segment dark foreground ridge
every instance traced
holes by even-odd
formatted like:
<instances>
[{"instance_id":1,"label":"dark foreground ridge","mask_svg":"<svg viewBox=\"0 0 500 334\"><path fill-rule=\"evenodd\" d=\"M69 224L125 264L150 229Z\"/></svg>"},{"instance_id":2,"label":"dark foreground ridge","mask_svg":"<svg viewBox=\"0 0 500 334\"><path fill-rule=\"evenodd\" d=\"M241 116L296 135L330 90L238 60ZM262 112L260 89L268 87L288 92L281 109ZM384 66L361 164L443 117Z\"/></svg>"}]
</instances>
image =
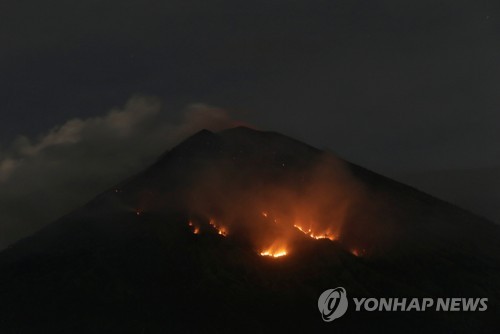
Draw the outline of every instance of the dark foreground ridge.
<instances>
[{"instance_id":1,"label":"dark foreground ridge","mask_svg":"<svg viewBox=\"0 0 500 334\"><path fill-rule=\"evenodd\" d=\"M160 333L183 332L353 332L497 332L500 313L500 233L497 226L468 212L350 163L329 158L330 154L280 134L235 127L218 133L203 130L164 154L150 168L101 194L84 206L0 253L0 333ZM318 297L324 290L344 286L349 297L488 297L488 310L484 312L355 312L352 301L344 316L329 323L323 322L317 307ZM320 222L312 228L323 228L318 240L293 225L282 223L291 217L292 213L307 212ZM282 240L286 236L286 257L260 256L269 240ZM317 167L326 159L329 170ZM338 201L329 203L330 190ZM255 212L265 204L270 211ZM299 206L289 203L298 199L303 200ZM269 248L275 255L283 249ZM317 188L308 186L317 181Z\"/></svg>"}]
</instances>

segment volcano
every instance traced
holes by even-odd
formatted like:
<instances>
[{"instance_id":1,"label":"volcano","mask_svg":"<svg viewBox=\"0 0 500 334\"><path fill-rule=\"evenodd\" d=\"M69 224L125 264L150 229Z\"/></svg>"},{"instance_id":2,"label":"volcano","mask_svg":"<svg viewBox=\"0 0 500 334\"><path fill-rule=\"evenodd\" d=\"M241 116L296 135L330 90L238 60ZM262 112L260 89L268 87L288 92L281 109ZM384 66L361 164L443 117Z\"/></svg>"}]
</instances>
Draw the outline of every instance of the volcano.
<instances>
[{"instance_id":1,"label":"volcano","mask_svg":"<svg viewBox=\"0 0 500 334\"><path fill-rule=\"evenodd\" d=\"M216 133L203 130L162 155L152 166L102 193L88 203L0 253L0 333L158 333L181 332L353 332L497 332L500 302L500 227L455 206L291 138L278 134L239 127ZM450 298L461 297L488 298L488 310L481 312L381 312L355 311L353 302L342 317L332 322L324 322L318 310L318 298L322 292L335 287L344 287L349 298Z\"/></svg>"}]
</instances>

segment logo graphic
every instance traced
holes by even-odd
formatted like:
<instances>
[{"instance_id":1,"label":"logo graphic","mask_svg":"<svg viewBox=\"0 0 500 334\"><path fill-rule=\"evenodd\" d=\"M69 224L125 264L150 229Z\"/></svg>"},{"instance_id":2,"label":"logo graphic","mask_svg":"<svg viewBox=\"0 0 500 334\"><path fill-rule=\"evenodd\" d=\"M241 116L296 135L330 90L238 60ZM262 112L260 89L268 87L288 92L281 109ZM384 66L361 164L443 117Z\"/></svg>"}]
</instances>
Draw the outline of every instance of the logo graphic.
<instances>
[{"instance_id":1,"label":"logo graphic","mask_svg":"<svg viewBox=\"0 0 500 334\"><path fill-rule=\"evenodd\" d=\"M329 289L323 292L320 296L318 300L318 307L324 321L326 322L330 322L344 315L347 310L348 302L346 290L342 287L338 287L333 289Z\"/></svg>"}]
</instances>

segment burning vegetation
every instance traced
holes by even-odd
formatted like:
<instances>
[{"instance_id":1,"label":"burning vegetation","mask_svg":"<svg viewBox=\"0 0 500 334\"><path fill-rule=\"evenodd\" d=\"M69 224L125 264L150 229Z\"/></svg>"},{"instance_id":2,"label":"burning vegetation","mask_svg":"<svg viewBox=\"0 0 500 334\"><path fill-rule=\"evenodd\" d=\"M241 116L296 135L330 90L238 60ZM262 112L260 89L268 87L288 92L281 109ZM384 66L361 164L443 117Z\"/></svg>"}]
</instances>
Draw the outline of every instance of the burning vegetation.
<instances>
[{"instance_id":1,"label":"burning vegetation","mask_svg":"<svg viewBox=\"0 0 500 334\"><path fill-rule=\"evenodd\" d=\"M141 193L139 204L150 212L161 210L167 205L176 206L188 216L188 229L194 234L216 233L222 237L236 238L251 246L256 253L262 256L276 258L290 255L303 240L323 240L342 244L344 227L364 194L362 187L352 177L342 161L330 154L314 152L310 159L292 160L276 155L279 150L268 152L247 152L239 150L228 157L204 158L196 161L196 167L189 171L181 189L173 195L163 195L163 201L150 190ZM362 256L367 253L357 245L348 244L343 248L357 256ZM143 210L136 210L137 215L141 215Z\"/></svg>"},{"instance_id":2,"label":"burning vegetation","mask_svg":"<svg viewBox=\"0 0 500 334\"><path fill-rule=\"evenodd\" d=\"M284 256L288 254L287 248L287 244L286 240L281 239L278 239L273 242L270 246L266 248L262 251L260 253L261 256L266 256L273 257L275 258Z\"/></svg>"},{"instance_id":3,"label":"burning vegetation","mask_svg":"<svg viewBox=\"0 0 500 334\"><path fill-rule=\"evenodd\" d=\"M194 235L195 234L199 234L200 232L200 228L198 224L194 224L191 220L190 222L189 220L188 225L191 229Z\"/></svg>"},{"instance_id":4,"label":"burning vegetation","mask_svg":"<svg viewBox=\"0 0 500 334\"><path fill-rule=\"evenodd\" d=\"M308 228L307 230L296 224L293 226L303 233L314 239L328 239L332 241L336 240L336 236L328 230L321 233L314 233L311 228Z\"/></svg>"},{"instance_id":5,"label":"burning vegetation","mask_svg":"<svg viewBox=\"0 0 500 334\"><path fill-rule=\"evenodd\" d=\"M191 217L206 217L198 220L217 233L223 237L232 236L246 240L254 249L256 253L262 256L277 258L291 254L298 243L305 238L317 240L323 239L333 242L342 241L342 230L356 199L360 197L361 191L352 180L340 161L329 155L318 161L305 170L301 169L280 171L279 176L262 174L258 169L251 172L258 174L258 182L248 177L244 169L235 170L230 166L216 163L212 164L196 178L194 184L185 195L186 206ZM195 235L205 230L191 220L189 226ZM366 253L358 250L355 256L361 256Z\"/></svg>"},{"instance_id":6,"label":"burning vegetation","mask_svg":"<svg viewBox=\"0 0 500 334\"><path fill-rule=\"evenodd\" d=\"M227 229L223 226L217 223L216 222L214 219L210 219L209 224L216 230L218 234L224 236L224 237L228 235L228 233Z\"/></svg>"},{"instance_id":7,"label":"burning vegetation","mask_svg":"<svg viewBox=\"0 0 500 334\"><path fill-rule=\"evenodd\" d=\"M287 251L286 250L268 251L270 250L259 253L262 256L266 256L275 257L273 258L281 257L287 255Z\"/></svg>"}]
</instances>

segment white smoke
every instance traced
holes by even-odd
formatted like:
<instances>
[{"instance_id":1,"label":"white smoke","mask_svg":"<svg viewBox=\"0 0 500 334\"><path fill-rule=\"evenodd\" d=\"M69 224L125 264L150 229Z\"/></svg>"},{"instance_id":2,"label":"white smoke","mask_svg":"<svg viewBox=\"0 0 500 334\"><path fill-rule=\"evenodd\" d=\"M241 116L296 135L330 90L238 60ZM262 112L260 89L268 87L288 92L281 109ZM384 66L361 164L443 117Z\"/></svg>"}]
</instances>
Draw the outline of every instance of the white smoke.
<instances>
[{"instance_id":1,"label":"white smoke","mask_svg":"<svg viewBox=\"0 0 500 334\"><path fill-rule=\"evenodd\" d=\"M215 131L230 127L235 124L224 110L201 104L191 105L181 112L181 119L176 122L167 120L168 114L157 98L135 96L128 100L123 107L110 110L105 116L82 119L71 119L36 139L21 136L9 147L0 151L0 224L0 249L16 240L33 232L53 220L85 202L104 189L139 171L151 163L164 151L198 130L205 128Z\"/></svg>"}]
</instances>

